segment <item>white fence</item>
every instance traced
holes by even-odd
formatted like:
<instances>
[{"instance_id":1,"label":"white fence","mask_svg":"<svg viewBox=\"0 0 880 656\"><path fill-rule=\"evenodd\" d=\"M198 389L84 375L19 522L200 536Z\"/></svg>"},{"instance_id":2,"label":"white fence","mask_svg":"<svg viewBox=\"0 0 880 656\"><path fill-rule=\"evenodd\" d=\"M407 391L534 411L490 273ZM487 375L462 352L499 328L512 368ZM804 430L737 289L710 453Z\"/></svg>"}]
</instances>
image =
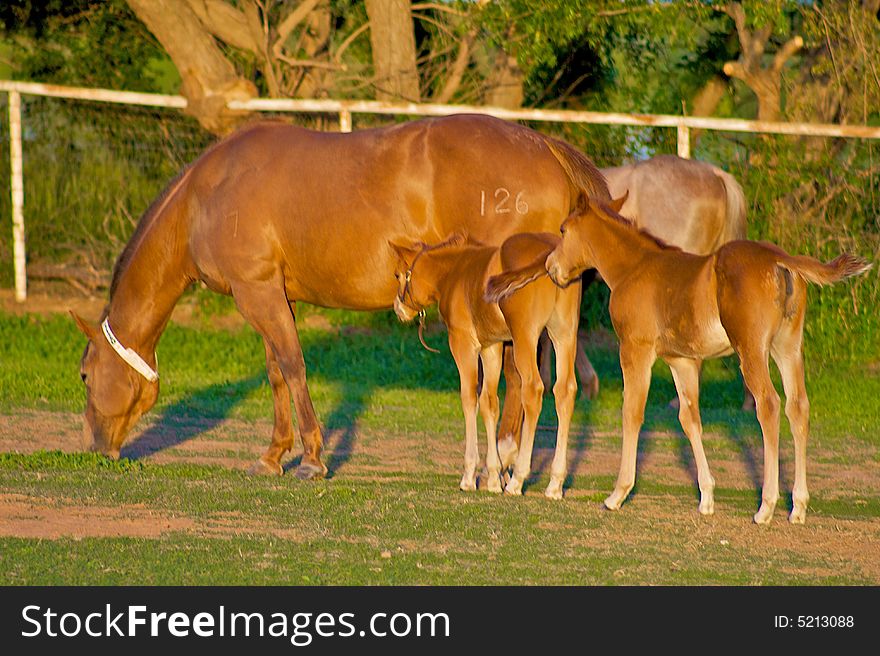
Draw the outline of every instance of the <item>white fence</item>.
<instances>
[{"instance_id":1,"label":"white fence","mask_svg":"<svg viewBox=\"0 0 880 656\"><path fill-rule=\"evenodd\" d=\"M880 139L880 127L849 125L770 122L671 115L611 113L567 110L511 109L495 107L437 104L393 103L359 100L329 100L260 98L246 101L230 101L229 109L253 111L338 114L341 131L351 132L353 113L367 114L417 116L440 116L463 112L489 115L504 119L553 122L676 128L678 155L690 157L690 129L810 136ZM185 109L187 100L180 96L69 87L44 84L0 80L0 92L8 92L14 270L16 300L23 302L27 294L21 123L21 94L132 105Z\"/></svg>"}]
</instances>

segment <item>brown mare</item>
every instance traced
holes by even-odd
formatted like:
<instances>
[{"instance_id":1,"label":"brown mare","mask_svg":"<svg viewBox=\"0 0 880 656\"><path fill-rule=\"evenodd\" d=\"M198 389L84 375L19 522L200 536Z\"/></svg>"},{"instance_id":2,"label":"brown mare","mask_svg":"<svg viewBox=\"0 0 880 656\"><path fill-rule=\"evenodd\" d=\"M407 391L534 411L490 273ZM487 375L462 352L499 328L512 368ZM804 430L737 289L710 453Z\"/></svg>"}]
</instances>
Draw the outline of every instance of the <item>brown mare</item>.
<instances>
[{"instance_id":1,"label":"brown mare","mask_svg":"<svg viewBox=\"0 0 880 656\"><path fill-rule=\"evenodd\" d=\"M551 480L545 492L548 498L561 499L567 464L567 440L577 390L574 369L581 290L579 281L562 290L546 277L515 292L498 303L484 301L483 294L489 276L520 268L538 259L544 260L559 242L558 235L526 233L510 237L499 247L468 243L459 237L434 246L392 244L400 257L397 266L398 294L393 307L401 321L410 321L428 306L438 303L440 313L448 329L449 346L459 371L462 408L465 418L465 468L460 488L467 491L476 489L477 445L477 410L482 414L487 436L487 489L498 494L502 491L500 473L507 470L512 460L509 446L499 454L496 439L499 405L497 392L502 363L503 342L512 340L515 364L521 380L521 396L524 413L521 442L513 473L504 490L508 494L521 494L523 482L529 477L534 436L542 403L543 386L537 364L537 343L545 327L555 348L558 377L554 389L558 422L556 452L551 467ZM478 396L478 362L483 366L483 384Z\"/></svg>"},{"instance_id":2,"label":"brown mare","mask_svg":"<svg viewBox=\"0 0 880 656\"><path fill-rule=\"evenodd\" d=\"M708 255L728 241L746 238L746 202L742 188L733 176L708 163L681 158L673 155L660 155L649 159L616 167L599 169L607 179L611 195L616 198L628 193L628 197L621 211L624 216L630 217L638 227L685 251L700 255ZM586 395L591 398L598 394L599 380L582 349L579 345L577 370ZM541 363L542 378L548 390L550 383L550 359L542 356ZM549 353L546 338L542 336L541 353ZM753 400L747 395L744 407L753 407Z\"/></svg>"},{"instance_id":3,"label":"brown mare","mask_svg":"<svg viewBox=\"0 0 880 656\"><path fill-rule=\"evenodd\" d=\"M391 308L398 288L392 274L397 257L388 242L437 241L459 230L486 244L500 245L512 233L556 231L581 191L608 200L607 184L589 159L573 148L518 125L484 116L457 115L344 134L315 132L270 121L251 125L212 147L174 179L143 216L114 268L109 302L101 318L104 331L77 317L77 324L89 339L80 366L87 393L83 438L93 449L115 457L134 423L155 404L159 389L154 351L176 303L186 288L199 279L216 292L232 295L239 310L263 338L274 403L274 427L271 445L251 470L280 475L282 456L294 446L290 401L292 395L304 451L296 476L313 479L327 473L321 458L323 438L307 388L305 366L294 317L295 300L323 306L367 310ZM507 404L520 412L518 399Z\"/></svg>"},{"instance_id":4,"label":"brown mare","mask_svg":"<svg viewBox=\"0 0 880 656\"><path fill-rule=\"evenodd\" d=\"M618 509L634 485L638 435L643 421L652 365L659 356L669 364L680 400L679 419L694 451L701 497L699 512L710 515L714 510L713 481L703 449L699 407L699 373L702 360L737 352L745 382L753 394L764 440L764 480L761 505L753 519L764 525L771 520L778 498L778 442L780 400L770 377L768 359L771 355L780 371L786 397L785 411L795 440L795 477L791 523L804 523L809 496L806 481L806 449L810 408L805 389L802 346L808 282L826 285L867 271L871 265L847 253L826 264L809 257L789 255L773 244L739 240L727 243L708 257L685 253L638 229L618 214L623 198L608 205L582 198L577 209L562 225L563 239L543 265L554 282L565 285L587 268L596 268L612 290L609 311L620 342L620 359L624 381L622 464L615 488L604 504L611 510ZM526 267L520 277L525 280L535 277L536 266Z\"/></svg>"}]
</instances>

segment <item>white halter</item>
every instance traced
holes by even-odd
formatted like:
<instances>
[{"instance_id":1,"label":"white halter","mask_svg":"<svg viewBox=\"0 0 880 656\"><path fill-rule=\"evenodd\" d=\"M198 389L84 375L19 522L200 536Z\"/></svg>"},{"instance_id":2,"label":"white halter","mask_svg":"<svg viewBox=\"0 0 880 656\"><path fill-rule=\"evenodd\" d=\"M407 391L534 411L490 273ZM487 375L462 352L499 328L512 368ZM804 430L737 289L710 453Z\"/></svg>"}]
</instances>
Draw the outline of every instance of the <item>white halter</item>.
<instances>
[{"instance_id":1,"label":"white halter","mask_svg":"<svg viewBox=\"0 0 880 656\"><path fill-rule=\"evenodd\" d=\"M122 346L112 331L109 325L109 319L105 318L101 325L103 333L111 347L116 351L123 360L150 382L156 382L159 377L158 373L147 364L133 349Z\"/></svg>"}]
</instances>

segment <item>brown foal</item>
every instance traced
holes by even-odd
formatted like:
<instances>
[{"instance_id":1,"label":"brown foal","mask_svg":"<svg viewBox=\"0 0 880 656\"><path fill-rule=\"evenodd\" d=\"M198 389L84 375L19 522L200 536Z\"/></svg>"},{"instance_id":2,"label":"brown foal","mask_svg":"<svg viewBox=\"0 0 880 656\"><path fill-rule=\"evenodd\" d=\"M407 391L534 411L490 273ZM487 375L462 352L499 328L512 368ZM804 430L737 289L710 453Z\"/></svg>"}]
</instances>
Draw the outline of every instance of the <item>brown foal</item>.
<instances>
[{"instance_id":1,"label":"brown foal","mask_svg":"<svg viewBox=\"0 0 880 656\"><path fill-rule=\"evenodd\" d=\"M701 498L698 510L705 515L714 513L713 482L702 446L702 428L698 405L699 371L703 360L737 352L745 382L755 398L764 442L764 480L761 505L753 520L761 525L771 521L778 498L778 444L780 400L770 377L768 358L772 356L780 371L786 398L785 410L795 441L795 478L790 522L803 524L809 497L806 479L806 452L809 418L809 404L804 384L803 339L807 283L829 284L866 272L872 265L846 253L826 264L809 257L789 255L775 245L742 240L729 242L709 256L692 255L669 246L637 228L617 214L621 201L608 205L583 198L562 226L563 239L543 264L556 284L565 284L588 268L596 268L611 289L610 314L620 342L620 359L624 382L622 463L615 489L604 503L610 510L618 509L634 485L638 439L654 362L659 356L669 364L680 400L679 419L694 451ZM534 277L534 269L525 268L523 278Z\"/></svg>"},{"instance_id":2,"label":"brown foal","mask_svg":"<svg viewBox=\"0 0 880 656\"><path fill-rule=\"evenodd\" d=\"M465 242L460 236L434 246L419 245L412 247L392 244L399 257L397 266L398 294L394 304L395 313L403 321L410 321L426 307L438 302L441 316L448 328L449 345L460 375L461 402L465 419L465 466L460 485L461 490L475 490L478 456L476 419L478 407L485 423L487 438L487 489L497 493L502 491L501 471L513 464L514 472L503 491L508 494L521 494L523 482L529 477L535 431L542 404L543 386L537 363L537 344L542 331L546 326L556 352L557 380L554 386L558 427L555 456L551 466L551 480L544 494L549 498L560 499L566 474L568 433L577 390L574 368L581 286L579 281L561 290L546 277L520 289L496 304L483 299L488 276L521 267L538 259L543 261L560 240L557 236L545 233L525 233L508 238L500 248ZM496 445L496 429L499 413L498 389L503 342L513 340L514 361L521 380L521 395L524 412L522 439L518 454L512 439ZM483 364L483 384L478 398L478 360Z\"/></svg>"}]
</instances>

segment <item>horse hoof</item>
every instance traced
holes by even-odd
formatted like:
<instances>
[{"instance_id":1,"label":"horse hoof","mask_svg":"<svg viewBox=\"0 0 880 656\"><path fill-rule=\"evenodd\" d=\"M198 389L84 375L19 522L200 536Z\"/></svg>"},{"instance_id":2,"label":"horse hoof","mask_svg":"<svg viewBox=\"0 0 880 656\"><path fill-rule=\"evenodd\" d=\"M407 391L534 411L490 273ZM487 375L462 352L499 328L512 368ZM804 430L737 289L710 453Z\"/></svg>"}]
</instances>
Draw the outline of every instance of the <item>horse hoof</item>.
<instances>
[{"instance_id":1,"label":"horse hoof","mask_svg":"<svg viewBox=\"0 0 880 656\"><path fill-rule=\"evenodd\" d=\"M296 478L302 480L316 480L323 479L327 472L326 466L321 463L316 464L308 462L302 462L296 469L295 474Z\"/></svg>"},{"instance_id":2,"label":"horse hoof","mask_svg":"<svg viewBox=\"0 0 880 656\"><path fill-rule=\"evenodd\" d=\"M710 516L714 514L714 500L709 502L701 502L699 505L699 511L701 515L706 516Z\"/></svg>"},{"instance_id":3,"label":"horse hoof","mask_svg":"<svg viewBox=\"0 0 880 656\"><path fill-rule=\"evenodd\" d=\"M789 518L789 522L792 524L797 524L801 525L805 524L805 520L806 512L804 509L795 509L790 513Z\"/></svg>"},{"instance_id":4,"label":"horse hoof","mask_svg":"<svg viewBox=\"0 0 880 656\"><path fill-rule=\"evenodd\" d=\"M502 479L498 472L490 473L486 472L486 490L495 494L499 494L503 492Z\"/></svg>"},{"instance_id":5,"label":"horse hoof","mask_svg":"<svg viewBox=\"0 0 880 656\"><path fill-rule=\"evenodd\" d=\"M606 498L603 503L606 509L612 511L616 511L620 509L622 503L622 499L616 498L616 496L612 494L612 495Z\"/></svg>"},{"instance_id":6,"label":"horse hoof","mask_svg":"<svg viewBox=\"0 0 880 656\"><path fill-rule=\"evenodd\" d=\"M544 494L546 498L555 500L559 500L563 499L563 494L561 486L555 485L551 483L546 490Z\"/></svg>"},{"instance_id":7,"label":"horse hoof","mask_svg":"<svg viewBox=\"0 0 880 656\"><path fill-rule=\"evenodd\" d=\"M773 515L774 508L767 509L763 505L753 517L754 524L763 525L767 525L771 522Z\"/></svg>"},{"instance_id":8,"label":"horse hoof","mask_svg":"<svg viewBox=\"0 0 880 656\"><path fill-rule=\"evenodd\" d=\"M509 481L505 487L504 494L510 496L518 496L522 495L522 482L518 481L514 475Z\"/></svg>"},{"instance_id":9,"label":"horse hoof","mask_svg":"<svg viewBox=\"0 0 880 656\"><path fill-rule=\"evenodd\" d=\"M518 446L511 435L508 435L499 441L497 445L502 471L506 470L513 466L518 454Z\"/></svg>"},{"instance_id":10,"label":"horse hoof","mask_svg":"<svg viewBox=\"0 0 880 656\"><path fill-rule=\"evenodd\" d=\"M461 491L469 492L476 491L477 487L475 478L469 479L466 477L461 480L459 487Z\"/></svg>"},{"instance_id":11,"label":"horse hoof","mask_svg":"<svg viewBox=\"0 0 880 656\"><path fill-rule=\"evenodd\" d=\"M283 472L283 469L279 463L269 463L261 459L251 465L248 469L248 473L252 475L282 476Z\"/></svg>"}]
</instances>

